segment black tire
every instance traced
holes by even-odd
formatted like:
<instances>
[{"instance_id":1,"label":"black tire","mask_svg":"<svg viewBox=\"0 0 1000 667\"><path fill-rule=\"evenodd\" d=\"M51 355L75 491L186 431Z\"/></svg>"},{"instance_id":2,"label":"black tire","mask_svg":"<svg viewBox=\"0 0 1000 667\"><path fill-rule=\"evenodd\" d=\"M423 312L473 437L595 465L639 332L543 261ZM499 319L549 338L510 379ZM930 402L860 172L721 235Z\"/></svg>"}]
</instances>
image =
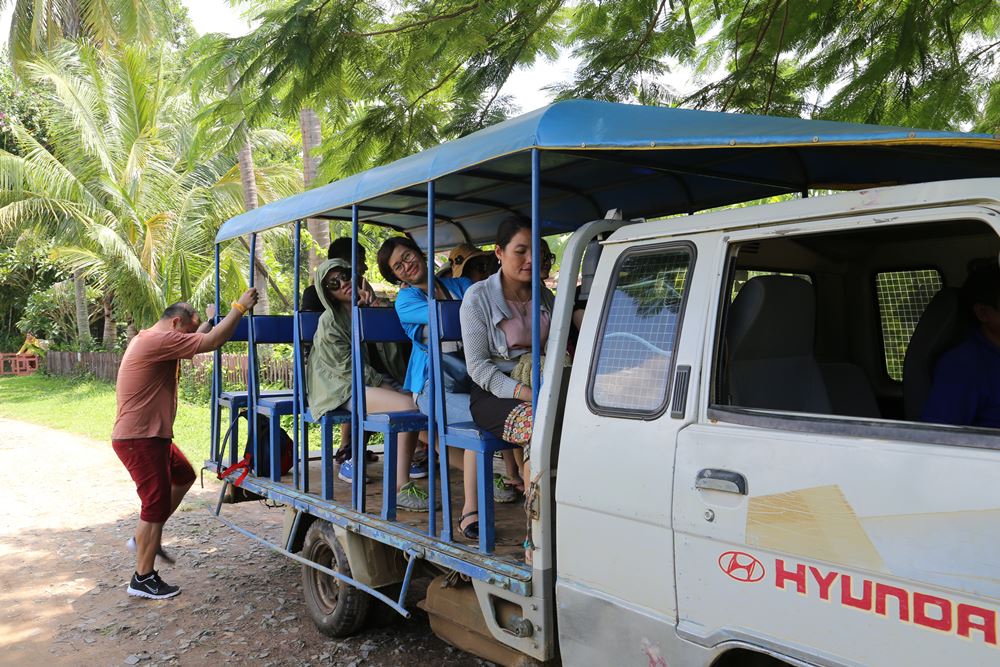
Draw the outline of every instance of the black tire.
<instances>
[{"instance_id":1,"label":"black tire","mask_svg":"<svg viewBox=\"0 0 1000 667\"><path fill-rule=\"evenodd\" d=\"M307 610L321 633L337 638L353 635L362 627L367 617L372 598L366 593L314 568L302 565L303 589ZM347 557L337 538L333 527L329 522L317 519L310 526L306 534L301 556L350 577L351 572Z\"/></svg>"},{"instance_id":2,"label":"black tire","mask_svg":"<svg viewBox=\"0 0 1000 667\"><path fill-rule=\"evenodd\" d=\"M380 600L370 596L370 602L367 619L366 618L365 627L373 629L380 629L391 626L403 618L400 614ZM402 587L401 583L387 585L379 588L379 592L397 601Z\"/></svg>"}]
</instances>

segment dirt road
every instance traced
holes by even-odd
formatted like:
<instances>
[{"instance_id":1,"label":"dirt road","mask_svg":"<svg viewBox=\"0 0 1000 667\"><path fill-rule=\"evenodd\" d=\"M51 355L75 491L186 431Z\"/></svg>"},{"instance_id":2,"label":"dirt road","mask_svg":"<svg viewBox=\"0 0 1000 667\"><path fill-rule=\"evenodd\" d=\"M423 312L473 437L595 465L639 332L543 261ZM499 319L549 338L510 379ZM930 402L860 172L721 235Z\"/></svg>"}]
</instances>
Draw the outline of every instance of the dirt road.
<instances>
[{"instance_id":1,"label":"dirt road","mask_svg":"<svg viewBox=\"0 0 1000 667\"><path fill-rule=\"evenodd\" d=\"M302 598L299 565L225 527L208 512L219 492L219 484L207 478L204 491L197 484L165 528L165 547L177 557L177 565L159 567L166 582L182 586L182 594L172 600L156 601L127 597L125 590L135 562L124 547L137 521L138 503L133 484L109 444L19 422L0 418L0 614L0 665L200 665L213 663L267 665L489 665L453 649L431 635L425 615L412 604L415 618L347 640L334 640L320 634L309 619ZM247 502L237 507L239 520L276 536L280 532L281 510Z\"/></svg>"}]
</instances>

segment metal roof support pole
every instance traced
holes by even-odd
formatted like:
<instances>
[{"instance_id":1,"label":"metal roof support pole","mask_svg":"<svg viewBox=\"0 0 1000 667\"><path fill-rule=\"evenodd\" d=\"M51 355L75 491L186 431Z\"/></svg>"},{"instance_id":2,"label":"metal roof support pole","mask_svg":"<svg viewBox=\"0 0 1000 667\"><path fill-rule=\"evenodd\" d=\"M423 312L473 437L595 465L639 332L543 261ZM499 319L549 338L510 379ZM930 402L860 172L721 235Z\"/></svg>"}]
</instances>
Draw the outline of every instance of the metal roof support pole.
<instances>
[{"instance_id":1,"label":"metal roof support pole","mask_svg":"<svg viewBox=\"0 0 1000 667\"><path fill-rule=\"evenodd\" d=\"M213 352L213 367L211 391L211 401L210 430L211 434L210 457L221 465L219 434L220 413L219 408L219 397L222 391L221 382L221 346ZM219 322L220 312L220 248L217 242L214 246L214 277L215 281L214 302L216 315L213 324Z\"/></svg>"},{"instance_id":2,"label":"metal roof support pole","mask_svg":"<svg viewBox=\"0 0 1000 667\"><path fill-rule=\"evenodd\" d=\"M294 225L293 276L293 379L292 394L293 406L292 410L293 444L293 484L296 490L300 490L300 460L308 466L308 454L306 451L300 458L299 451L300 434L299 428L302 405L300 394L302 382L299 371L301 357L300 324L299 316L300 296L301 220L297 220Z\"/></svg>"},{"instance_id":3,"label":"metal roof support pole","mask_svg":"<svg viewBox=\"0 0 1000 667\"><path fill-rule=\"evenodd\" d=\"M362 383L358 381L363 377L363 370L360 366L364 359L357 344L359 329L359 316L357 300L357 269L358 265L357 246L359 239L358 204L352 205L351 228L352 245L350 270L352 290L351 299L353 356L352 371L352 385L353 389L351 397L351 447L353 467L352 484L352 504L355 510L362 511L363 504L364 482L362 476L365 467L364 444L364 434L359 432L361 416L359 412L359 390L363 391Z\"/></svg>"},{"instance_id":4,"label":"metal roof support pole","mask_svg":"<svg viewBox=\"0 0 1000 667\"><path fill-rule=\"evenodd\" d=\"M531 227L532 239L531 252L532 274L532 376L532 416L536 413L539 393L541 388L540 365L541 346L540 335L540 305L541 291L540 268L540 172L540 152L538 148L533 148L531 152Z\"/></svg>"},{"instance_id":5,"label":"metal roof support pole","mask_svg":"<svg viewBox=\"0 0 1000 667\"><path fill-rule=\"evenodd\" d=\"M254 475L259 477L260 464L262 452L256 433L256 414L258 390L257 366L253 308L247 312L248 322L248 378L247 385L248 407L248 433L249 441L252 445L252 454L254 466ZM255 265L257 238L257 234L253 232L250 236L249 251L249 287L253 288L255 284Z\"/></svg>"},{"instance_id":6,"label":"metal roof support pole","mask_svg":"<svg viewBox=\"0 0 1000 667\"><path fill-rule=\"evenodd\" d=\"M438 433L437 422L437 391L438 369L430 349L431 345L438 345L439 335L437 317L434 252L435 244L435 181L429 181L427 185L427 227L428 317L428 364L429 368L427 389L430 399L428 407L428 489L429 496L428 517L428 534L433 537L437 533L436 501L436 446ZM447 488L447 451L441 451L442 502L443 519L441 537L450 541L450 519L449 494Z\"/></svg>"}]
</instances>

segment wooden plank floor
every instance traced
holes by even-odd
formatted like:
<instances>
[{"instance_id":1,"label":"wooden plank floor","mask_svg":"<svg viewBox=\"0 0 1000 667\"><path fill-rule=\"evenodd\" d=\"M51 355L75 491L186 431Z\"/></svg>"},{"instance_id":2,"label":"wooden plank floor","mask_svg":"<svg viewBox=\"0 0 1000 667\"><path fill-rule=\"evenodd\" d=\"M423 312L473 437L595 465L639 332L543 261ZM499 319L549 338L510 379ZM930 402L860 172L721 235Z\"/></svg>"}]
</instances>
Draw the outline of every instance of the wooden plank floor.
<instances>
[{"instance_id":1,"label":"wooden plank floor","mask_svg":"<svg viewBox=\"0 0 1000 667\"><path fill-rule=\"evenodd\" d=\"M495 553L497 557L519 563L523 562L523 544L527 525L522 495L511 503L495 503L496 546ZM464 498L461 471L451 470L449 476L453 525L453 542L478 552L478 542L466 539L457 528ZM365 513L376 517L380 516L382 504L382 458L380 454L378 463L369 464L366 469L366 477L370 481L366 486L366 500ZM309 470L309 494L321 498L321 463L318 459L319 452L310 452L310 457ZM397 521L426 533L428 526L428 514L397 510ZM339 467L334 463L334 501L350 504L351 485L335 476ZM436 515L438 535L443 521L443 513L439 510ZM282 483L292 486L293 481L290 473L282 477ZM427 478L413 481L427 491ZM495 458L495 469L500 473L503 469L503 463ZM440 505L440 480L437 480L438 500Z\"/></svg>"}]
</instances>

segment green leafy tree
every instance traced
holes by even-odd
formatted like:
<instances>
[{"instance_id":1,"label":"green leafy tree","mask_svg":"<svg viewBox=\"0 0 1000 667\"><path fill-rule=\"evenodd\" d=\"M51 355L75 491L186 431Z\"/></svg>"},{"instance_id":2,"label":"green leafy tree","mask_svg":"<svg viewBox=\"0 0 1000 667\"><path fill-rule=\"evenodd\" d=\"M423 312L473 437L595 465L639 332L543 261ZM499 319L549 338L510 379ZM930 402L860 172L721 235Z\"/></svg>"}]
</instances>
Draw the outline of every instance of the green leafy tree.
<instances>
[{"instance_id":1,"label":"green leafy tree","mask_svg":"<svg viewBox=\"0 0 1000 667\"><path fill-rule=\"evenodd\" d=\"M993 131L998 127L1000 4L978 0L928 2L921 0L802 0L699 0L690 2L699 34L717 33L700 47L697 63L704 73L722 65L726 75L702 88L687 101L697 106L762 113L797 115L885 124L904 124L943 129L974 123L981 129Z\"/></svg>"},{"instance_id":2,"label":"green leafy tree","mask_svg":"<svg viewBox=\"0 0 1000 667\"><path fill-rule=\"evenodd\" d=\"M214 236L221 222L242 210L241 189L235 155L212 143L209 133L196 130L189 98L179 85L171 87L163 74L166 56L152 57L139 47L105 53L67 43L47 57L24 65L28 77L45 89L52 115L45 120L52 129L51 150L37 142L21 125L13 125L21 155L0 152L0 231L35 229L58 241L53 253L66 266L87 276L104 296L106 314L113 308L137 326L153 322L167 302L183 299L207 302L212 280L211 255ZM288 195L298 187L287 166L257 171L257 188L264 201ZM240 246L226 248L227 277L233 278L232 265L247 261ZM289 140L270 131L252 138L263 143ZM105 344L113 344L117 332L105 329Z\"/></svg>"},{"instance_id":3,"label":"green leafy tree","mask_svg":"<svg viewBox=\"0 0 1000 667\"><path fill-rule=\"evenodd\" d=\"M25 312L26 304L31 294L47 290L53 283L66 279L68 275L50 257L51 241L28 234L17 238L7 234L0 250L0 351L16 351L20 346L26 333L31 332L42 338L51 338L51 332L46 326L21 326L20 322Z\"/></svg>"},{"instance_id":4,"label":"green leafy tree","mask_svg":"<svg viewBox=\"0 0 1000 667\"><path fill-rule=\"evenodd\" d=\"M31 0L0 0L0 10L13 7L9 39L12 58L16 65L30 60L38 55L58 46L63 39L81 39L100 48L108 48L121 44L137 44L151 45L157 37L164 34L180 38L188 33L182 28L187 15L165 0L145 0L139 3L132 0L49 0L42 2Z\"/></svg>"},{"instance_id":5,"label":"green leafy tree","mask_svg":"<svg viewBox=\"0 0 1000 667\"><path fill-rule=\"evenodd\" d=\"M244 121L253 126L274 113L290 117L307 107L321 114L325 130L319 181L332 180L497 122L519 110L500 91L513 72L568 47L581 61L572 79L553 88L559 98L587 98L939 128L968 127L993 131L1000 122L1000 80L997 57L1000 46L1000 4L981 0L799 0L561 0L543 1L405 0L388 6L376 0L271 0L256 15L260 26L243 38L217 38L206 58L227 58L238 76L234 89ZM680 67L693 72L695 93L683 98L664 84L665 75Z\"/></svg>"},{"instance_id":6,"label":"green leafy tree","mask_svg":"<svg viewBox=\"0 0 1000 667\"><path fill-rule=\"evenodd\" d=\"M48 131L44 124L44 111L41 104L41 98L36 88L26 82L17 80L4 54L4 50L0 48L0 149L10 152L16 152L17 148L11 130L12 123L17 123L24 127L38 142L45 144L48 140Z\"/></svg>"}]
</instances>

